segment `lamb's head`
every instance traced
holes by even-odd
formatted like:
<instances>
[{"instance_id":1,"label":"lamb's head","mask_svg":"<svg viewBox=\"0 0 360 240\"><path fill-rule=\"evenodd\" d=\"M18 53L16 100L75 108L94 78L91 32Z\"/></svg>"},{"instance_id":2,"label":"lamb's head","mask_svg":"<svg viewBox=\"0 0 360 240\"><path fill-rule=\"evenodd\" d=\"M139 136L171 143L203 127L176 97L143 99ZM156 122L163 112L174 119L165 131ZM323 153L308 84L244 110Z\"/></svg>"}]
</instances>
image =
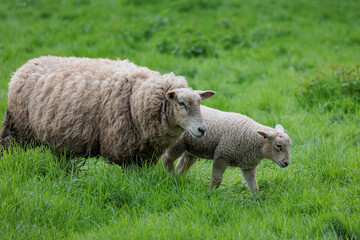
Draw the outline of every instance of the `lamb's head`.
<instances>
[{"instance_id":1,"label":"lamb's head","mask_svg":"<svg viewBox=\"0 0 360 240\"><path fill-rule=\"evenodd\" d=\"M202 100L212 97L216 93L212 91L196 91L186 88L179 88L167 92L166 97L169 101L171 105L173 120L172 118L174 124L188 131L193 137L198 138L204 136L206 129L205 125L202 118L200 110L200 104Z\"/></svg>"},{"instance_id":2,"label":"lamb's head","mask_svg":"<svg viewBox=\"0 0 360 240\"><path fill-rule=\"evenodd\" d=\"M264 139L264 144L262 147L262 152L263 156L272 160L276 163L281 167L287 167L289 164L289 152L291 144L291 140L285 132L283 127L282 126L278 124L275 130L259 131L256 132L261 135Z\"/></svg>"}]
</instances>

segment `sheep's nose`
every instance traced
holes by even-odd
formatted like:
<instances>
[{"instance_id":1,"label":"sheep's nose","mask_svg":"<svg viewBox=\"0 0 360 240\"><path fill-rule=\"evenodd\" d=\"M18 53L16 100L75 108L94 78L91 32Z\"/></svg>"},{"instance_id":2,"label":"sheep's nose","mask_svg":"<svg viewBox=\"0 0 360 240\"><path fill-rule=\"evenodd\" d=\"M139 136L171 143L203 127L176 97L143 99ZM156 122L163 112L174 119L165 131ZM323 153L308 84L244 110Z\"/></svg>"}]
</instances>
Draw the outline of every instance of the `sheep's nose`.
<instances>
[{"instance_id":1,"label":"sheep's nose","mask_svg":"<svg viewBox=\"0 0 360 240\"><path fill-rule=\"evenodd\" d=\"M284 167L287 167L289 164L289 162L285 161L284 163Z\"/></svg>"},{"instance_id":2,"label":"sheep's nose","mask_svg":"<svg viewBox=\"0 0 360 240\"><path fill-rule=\"evenodd\" d=\"M199 127L198 130L202 135L204 135L206 130L204 129L206 128Z\"/></svg>"}]
</instances>

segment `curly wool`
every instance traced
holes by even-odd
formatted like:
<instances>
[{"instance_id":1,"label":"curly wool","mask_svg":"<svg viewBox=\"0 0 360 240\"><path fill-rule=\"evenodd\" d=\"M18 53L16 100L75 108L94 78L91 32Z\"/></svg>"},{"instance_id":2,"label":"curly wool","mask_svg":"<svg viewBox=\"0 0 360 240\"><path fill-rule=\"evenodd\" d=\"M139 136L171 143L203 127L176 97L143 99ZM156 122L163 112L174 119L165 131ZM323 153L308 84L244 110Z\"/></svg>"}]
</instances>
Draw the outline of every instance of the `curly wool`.
<instances>
[{"instance_id":1,"label":"curly wool","mask_svg":"<svg viewBox=\"0 0 360 240\"><path fill-rule=\"evenodd\" d=\"M226 112L204 106L201 106L202 115L207 127L207 132L205 136L200 139L194 139L187 133L174 145L169 148L170 151L180 154L185 150L198 157L208 159L212 159L221 155L223 161L226 161L229 166L240 166L243 168L251 168L257 165L264 156L260 150L263 145L264 139L255 131L260 130L274 130L272 128L265 126L244 115L238 113Z\"/></svg>"},{"instance_id":2,"label":"curly wool","mask_svg":"<svg viewBox=\"0 0 360 240\"><path fill-rule=\"evenodd\" d=\"M35 138L43 143L54 146L57 151L66 151L76 155L88 154L95 155L99 154L116 163L121 164L131 161L133 157L137 156L156 162L156 156L160 156L168 146L175 142L182 134L184 130L173 123L169 109L165 108L167 104L165 95L167 91L178 88L188 88L187 81L182 77L176 77L172 73L163 75L156 71L152 71L145 67L140 67L126 60L92 59L86 58L45 56L29 61L15 72L9 84L8 105L7 114L1 134L2 142L10 135L18 141L27 141Z\"/></svg>"},{"instance_id":3,"label":"curly wool","mask_svg":"<svg viewBox=\"0 0 360 240\"><path fill-rule=\"evenodd\" d=\"M162 157L164 167L171 173L174 169L173 164L176 159L181 156L177 166L177 173L181 174L188 170L196 161L198 157L208 159L214 159L211 182L212 185L219 186L227 166L239 167L243 171L244 177L253 193L257 194L258 190L258 186L256 178L256 168L262 159L267 158L271 159L281 167L285 167L289 165L289 153L291 141L281 125L277 125L276 129L265 126L244 115L237 113L225 112L204 106L201 106L201 110L204 121L207 127L207 132L205 136L200 139L195 139L185 133L182 138L169 148Z\"/></svg>"}]
</instances>

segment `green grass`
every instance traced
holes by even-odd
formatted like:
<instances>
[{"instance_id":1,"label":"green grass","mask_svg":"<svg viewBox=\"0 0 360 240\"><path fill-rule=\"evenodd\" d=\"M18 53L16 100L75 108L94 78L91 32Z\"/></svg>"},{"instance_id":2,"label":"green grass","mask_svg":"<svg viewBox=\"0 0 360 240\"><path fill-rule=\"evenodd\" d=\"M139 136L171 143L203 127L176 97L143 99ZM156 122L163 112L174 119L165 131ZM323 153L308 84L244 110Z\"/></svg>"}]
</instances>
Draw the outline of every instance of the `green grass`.
<instances>
[{"instance_id":1,"label":"green grass","mask_svg":"<svg viewBox=\"0 0 360 240\"><path fill-rule=\"evenodd\" d=\"M349 98L339 94L331 95L332 107L326 109L321 93L335 92L322 87L306 104L298 98L297 93L302 90L302 83L314 78L320 72L327 72L330 65L353 66L360 63L360 3L356 1L307 1L301 0L245 1L231 0L227 1L203 0L194 1L122 0L97 1L93 0L61 1L30 0L16 1L4 0L0 6L0 119L4 119L7 103L7 85L13 72L28 60L42 55L79 56L129 59L137 64L165 73L170 72L185 76L193 89L210 89L218 92L214 98L204 101L205 105L223 110L243 113L264 124L272 126L280 122L289 133L293 143L291 150L291 165L282 170L269 160L262 161L258 168L260 198L253 197L242 179L240 169L228 168L219 190L209 190L212 161L199 160L187 175L175 178L164 171L161 164L130 171L105 163L104 159L89 159L83 167L73 172L75 164L67 164L68 159L54 156L47 148L16 148L9 154L4 153L0 161L0 239L306 239L360 239L360 110L357 96ZM351 106L351 111L345 111L345 106Z\"/></svg>"}]
</instances>

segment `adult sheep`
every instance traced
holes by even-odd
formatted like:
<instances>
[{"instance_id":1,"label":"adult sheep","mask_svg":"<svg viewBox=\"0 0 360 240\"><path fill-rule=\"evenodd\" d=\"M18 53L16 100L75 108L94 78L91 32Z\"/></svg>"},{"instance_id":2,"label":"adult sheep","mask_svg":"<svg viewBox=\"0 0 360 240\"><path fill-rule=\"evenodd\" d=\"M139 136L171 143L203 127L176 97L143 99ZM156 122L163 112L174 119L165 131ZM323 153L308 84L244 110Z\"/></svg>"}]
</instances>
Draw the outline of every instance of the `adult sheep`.
<instances>
[{"instance_id":1,"label":"adult sheep","mask_svg":"<svg viewBox=\"0 0 360 240\"><path fill-rule=\"evenodd\" d=\"M60 152L65 151L73 155L83 155L88 154L92 156L100 155L119 165L125 165L136 161L140 166L145 160L149 163L156 163L158 157L187 130L195 137L203 137L205 130L200 111L200 101L215 94L211 91L194 91L189 88L184 77L176 76L172 73L162 75L145 67L140 67L126 60L93 59L87 58L44 56L29 61L15 72L9 84L8 101L7 111L0 135L0 143L6 150L12 140L21 143L36 140L53 147Z\"/></svg>"},{"instance_id":2,"label":"adult sheep","mask_svg":"<svg viewBox=\"0 0 360 240\"><path fill-rule=\"evenodd\" d=\"M244 115L236 113L225 112L203 106L201 106L201 110L204 121L207 127L207 135L200 139L192 139L187 133L176 143L168 149L162 157L163 164L166 169L171 172L173 171L173 164L176 159L181 156L177 166L177 172L180 174L188 170L196 161L198 157L208 159L214 159L211 181L211 185L219 186L227 166L239 167L242 171L245 179L249 187L254 194L258 193L258 186L256 178L256 170L257 166L263 158L269 158L283 168L289 166L289 153L291 142L288 136L281 125L277 125L276 129L265 126Z\"/></svg>"}]
</instances>

